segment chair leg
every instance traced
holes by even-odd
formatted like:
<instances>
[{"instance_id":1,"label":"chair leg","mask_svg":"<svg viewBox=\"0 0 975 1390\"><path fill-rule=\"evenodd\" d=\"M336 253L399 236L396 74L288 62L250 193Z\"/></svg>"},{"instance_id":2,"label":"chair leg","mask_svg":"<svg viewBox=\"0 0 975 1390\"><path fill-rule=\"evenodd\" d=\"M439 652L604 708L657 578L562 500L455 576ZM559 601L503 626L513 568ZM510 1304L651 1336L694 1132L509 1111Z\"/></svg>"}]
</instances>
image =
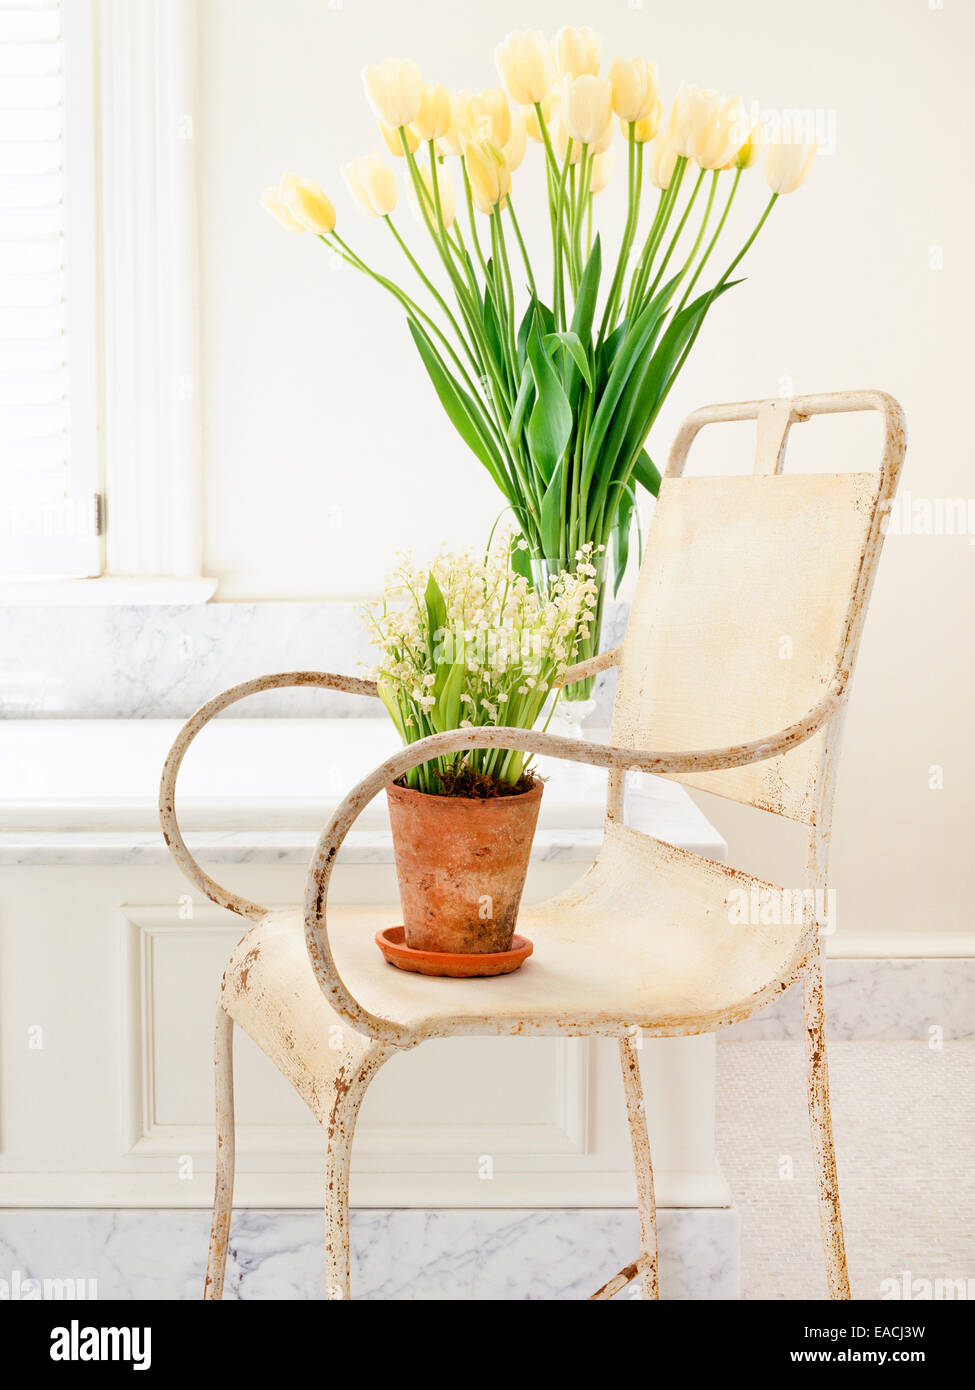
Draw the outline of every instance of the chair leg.
<instances>
[{"instance_id":1,"label":"chair leg","mask_svg":"<svg viewBox=\"0 0 975 1390\"><path fill-rule=\"evenodd\" d=\"M368 1084L394 1050L373 1045L357 1062L340 1068L334 1081L334 1098L327 1127L328 1139L325 1176L326 1275L326 1299L331 1300L350 1300L349 1183L353 1138L360 1107Z\"/></svg>"},{"instance_id":2,"label":"chair leg","mask_svg":"<svg viewBox=\"0 0 975 1390\"><path fill-rule=\"evenodd\" d=\"M637 1273L642 1276L642 1298L647 1299L659 1299L656 1212L651 1157L639 1063L639 1053L631 1037L620 1039L619 1047L624 1089L634 1162L636 1180L641 1249L637 1262Z\"/></svg>"},{"instance_id":3,"label":"chair leg","mask_svg":"<svg viewBox=\"0 0 975 1390\"><path fill-rule=\"evenodd\" d=\"M817 1177L821 1227L830 1299L843 1300L851 1298L839 1194L830 1106L823 981L821 965L818 957L804 975L804 1010L807 1063L807 1091L813 1151Z\"/></svg>"},{"instance_id":4,"label":"chair leg","mask_svg":"<svg viewBox=\"0 0 975 1390\"><path fill-rule=\"evenodd\" d=\"M216 1018L214 1054L216 1115L216 1171L214 1200L204 1296L206 1300L222 1300L229 1237L235 1170L235 1133L233 1079L233 1018L218 1005Z\"/></svg>"}]
</instances>

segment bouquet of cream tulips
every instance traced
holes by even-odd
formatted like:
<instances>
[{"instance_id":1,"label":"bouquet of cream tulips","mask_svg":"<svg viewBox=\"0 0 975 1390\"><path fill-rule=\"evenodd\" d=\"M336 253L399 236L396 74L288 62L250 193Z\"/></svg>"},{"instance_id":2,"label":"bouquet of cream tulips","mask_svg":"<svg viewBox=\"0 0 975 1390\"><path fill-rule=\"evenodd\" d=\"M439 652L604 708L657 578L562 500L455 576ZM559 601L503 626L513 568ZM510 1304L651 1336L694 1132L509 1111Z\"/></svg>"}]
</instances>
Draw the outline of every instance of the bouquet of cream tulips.
<instances>
[{"instance_id":1,"label":"bouquet of cream tulips","mask_svg":"<svg viewBox=\"0 0 975 1390\"><path fill-rule=\"evenodd\" d=\"M423 269L394 220L399 194L393 169L378 153L355 159L341 170L354 202L367 217L384 222L418 287L415 294L373 269L337 230L335 208L317 183L288 174L262 197L265 208L293 233L309 231L397 300L441 404L466 445L489 472L513 514L523 540L513 557L535 584L549 585L586 545L601 557L611 546L617 587L626 566L639 486L655 494L661 478L644 446L647 436L715 301L737 282L733 276L780 197L803 184L816 154L815 144L769 142L762 161L769 194L751 232L722 267L715 255L744 174L761 156L762 129L749 121L741 100L690 85L680 88L665 119L655 64L642 58L616 58L601 76L601 38L587 28L561 30L550 45L538 32L512 33L496 48L496 63L504 85L477 93L426 84L415 62L391 60L363 70L365 91L389 153L402 162L407 195L440 264L439 284ZM515 208L513 186L530 141L537 144L548 207L550 247L543 263L528 251ZM594 201L611 180L619 130L626 161L626 217L613 267L593 226ZM580 659L597 650L603 588L598 613ZM585 699L590 688L579 684L568 695Z\"/></svg>"}]
</instances>

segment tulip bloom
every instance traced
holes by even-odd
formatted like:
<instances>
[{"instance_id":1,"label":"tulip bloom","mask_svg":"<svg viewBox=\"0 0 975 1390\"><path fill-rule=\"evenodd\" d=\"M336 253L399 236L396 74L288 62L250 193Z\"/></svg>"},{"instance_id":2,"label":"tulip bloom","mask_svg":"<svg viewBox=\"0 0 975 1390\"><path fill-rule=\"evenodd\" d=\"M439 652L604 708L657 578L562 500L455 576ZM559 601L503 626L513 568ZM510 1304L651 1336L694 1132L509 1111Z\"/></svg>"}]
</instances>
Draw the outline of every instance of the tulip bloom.
<instances>
[{"instance_id":1,"label":"tulip bloom","mask_svg":"<svg viewBox=\"0 0 975 1390\"><path fill-rule=\"evenodd\" d=\"M544 35L539 31L517 31L509 34L496 49L495 56L497 68L512 100L521 105L532 105L543 102L548 95L552 85L552 71Z\"/></svg>"},{"instance_id":2,"label":"tulip bloom","mask_svg":"<svg viewBox=\"0 0 975 1390\"><path fill-rule=\"evenodd\" d=\"M390 153L398 158L405 157L399 131L380 121L379 126L382 137ZM410 127L404 127L403 131L410 153L414 153L419 147L419 138Z\"/></svg>"},{"instance_id":3,"label":"tulip bloom","mask_svg":"<svg viewBox=\"0 0 975 1390\"><path fill-rule=\"evenodd\" d=\"M519 168L525 156L527 143L527 123L525 114L523 110L519 110L512 114L510 135L504 146L504 154L509 169L512 173Z\"/></svg>"},{"instance_id":4,"label":"tulip bloom","mask_svg":"<svg viewBox=\"0 0 975 1390\"><path fill-rule=\"evenodd\" d=\"M283 228L298 235L302 233L307 229L292 216L280 194L279 187L272 186L265 189L260 198L261 205Z\"/></svg>"},{"instance_id":5,"label":"tulip bloom","mask_svg":"<svg viewBox=\"0 0 975 1390\"><path fill-rule=\"evenodd\" d=\"M304 229L319 235L329 234L334 228L336 223L335 209L321 188L311 180L300 179L293 175L285 175L280 185L280 196L292 218Z\"/></svg>"},{"instance_id":6,"label":"tulip bloom","mask_svg":"<svg viewBox=\"0 0 975 1390\"><path fill-rule=\"evenodd\" d=\"M416 117L411 124L412 132L422 141L435 140L445 135L450 125L451 118L449 93L444 85L430 85L423 88L420 107Z\"/></svg>"},{"instance_id":7,"label":"tulip bloom","mask_svg":"<svg viewBox=\"0 0 975 1390\"><path fill-rule=\"evenodd\" d=\"M593 158L592 164L589 188L589 192L594 195L600 192L607 186L611 179L615 162L615 149L611 148Z\"/></svg>"},{"instance_id":8,"label":"tulip bloom","mask_svg":"<svg viewBox=\"0 0 975 1390\"><path fill-rule=\"evenodd\" d=\"M765 167L766 180L773 193L780 195L790 193L798 189L807 177L815 160L819 146L814 142L793 143L777 141L770 145L766 156Z\"/></svg>"},{"instance_id":9,"label":"tulip bloom","mask_svg":"<svg viewBox=\"0 0 975 1390\"><path fill-rule=\"evenodd\" d=\"M647 167L648 176L654 186L663 191L669 187L674 171L678 155L676 150L669 142L664 134L659 134L651 145Z\"/></svg>"},{"instance_id":10,"label":"tulip bloom","mask_svg":"<svg viewBox=\"0 0 975 1390\"><path fill-rule=\"evenodd\" d=\"M424 208L420 206L415 186L411 179L407 185L407 196L415 216L420 225L426 225L425 210L436 223L436 210L431 173L428 168L421 168L418 172L430 201L424 200ZM453 182L449 169L444 165L437 164L437 187L444 226L449 228L455 220L455 199Z\"/></svg>"},{"instance_id":11,"label":"tulip bloom","mask_svg":"<svg viewBox=\"0 0 975 1390\"><path fill-rule=\"evenodd\" d=\"M341 173L347 188L360 210L367 216L374 218L387 216L396 208L397 192L395 177L392 170L384 164L378 155L374 154L356 159L342 166Z\"/></svg>"},{"instance_id":12,"label":"tulip bloom","mask_svg":"<svg viewBox=\"0 0 975 1390\"><path fill-rule=\"evenodd\" d=\"M436 151L439 156L462 155L464 142L472 136L468 128L470 107L472 93L468 88L449 94L449 120L448 125L442 136L436 142Z\"/></svg>"},{"instance_id":13,"label":"tulip bloom","mask_svg":"<svg viewBox=\"0 0 975 1390\"><path fill-rule=\"evenodd\" d=\"M469 105L469 128L465 133L465 139L488 138L503 147L507 144L511 134L511 111L504 93L500 87L485 90L472 96Z\"/></svg>"},{"instance_id":14,"label":"tulip bloom","mask_svg":"<svg viewBox=\"0 0 975 1390\"><path fill-rule=\"evenodd\" d=\"M740 147L733 159L729 161L725 168L735 168L741 170L745 170L751 167L757 160L762 142L762 132L761 125L756 122L752 127L745 142Z\"/></svg>"},{"instance_id":15,"label":"tulip bloom","mask_svg":"<svg viewBox=\"0 0 975 1390\"><path fill-rule=\"evenodd\" d=\"M570 77L565 78L562 107L562 115L569 137L591 147L595 147L604 139L612 117L612 85L610 80L587 75L574 78Z\"/></svg>"},{"instance_id":16,"label":"tulip bloom","mask_svg":"<svg viewBox=\"0 0 975 1390\"><path fill-rule=\"evenodd\" d=\"M423 84L419 69L415 62L389 59L376 66L368 66L362 70L363 82L368 100L378 120L394 130L410 125L419 115L423 97Z\"/></svg>"},{"instance_id":17,"label":"tulip bloom","mask_svg":"<svg viewBox=\"0 0 975 1390\"><path fill-rule=\"evenodd\" d=\"M651 112L643 118L633 123L633 134L636 142L643 144L653 140L659 132L663 116L663 109L662 102L658 98ZM623 135L628 138L630 127L629 123L621 119L620 124Z\"/></svg>"},{"instance_id":18,"label":"tulip bloom","mask_svg":"<svg viewBox=\"0 0 975 1390\"><path fill-rule=\"evenodd\" d=\"M627 60L617 57L610 68L613 110L624 124L642 122L652 114L659 104L657 65L642 59Z\"/></svg>"},{"instance_id":19,"label":"tulip bloom","mask_svg":"<svg viewBox=\"0 0 975 1390\"><path fill-rule=\"evenodd\" d=\"M679 155L696 159L703 169L718 170L733 157L747 136L747 120L739 98L723 97L718 92L685 85L679 90L672 109L668 129L668 139Z\"/></svg>"},{"instance_id":20,"label":"tulip bloom","mask_svg":"<svg viewBox=\"0 0 975 1390\"><path fill-rule=\"evenodd\" d=\"M506 197L511 187L510 172L503 151L491 140L483 138L465 144L464 157L473 200L480 211L490 214L497 207L503 208Z\"/></svg>"},{"instance_id":21,"label":"tulip bloom","mask_svg":"<svg viewBox=\"0 0 975 1390\"><path fill-rule=\"evenodd\" d=\"M584 75L598 76L601 57L602 39L601 35L584 26L580 28L563 27L557 34L552 44L552 54L556 70L560 77L578 77Z\"/></svg>"}]
</instances>

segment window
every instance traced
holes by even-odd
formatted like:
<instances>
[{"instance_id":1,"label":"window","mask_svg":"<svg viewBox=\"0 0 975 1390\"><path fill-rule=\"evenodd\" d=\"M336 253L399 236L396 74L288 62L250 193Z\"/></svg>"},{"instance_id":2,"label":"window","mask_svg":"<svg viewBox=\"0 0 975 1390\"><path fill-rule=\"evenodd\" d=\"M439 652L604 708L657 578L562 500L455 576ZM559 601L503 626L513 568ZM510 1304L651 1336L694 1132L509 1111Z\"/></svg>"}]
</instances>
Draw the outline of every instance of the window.
<instances>
[{"instance_id":1,"label":"window","mask_svg":"<svg viewBox=\"0 0 975 1390\"><path fill-rule=\"evenodd\" d=\"M11 576L91 576L101 569L95 294L94 98L90 8L85 0L0 0L0 574Z\"/></svg>"}]
</instances>

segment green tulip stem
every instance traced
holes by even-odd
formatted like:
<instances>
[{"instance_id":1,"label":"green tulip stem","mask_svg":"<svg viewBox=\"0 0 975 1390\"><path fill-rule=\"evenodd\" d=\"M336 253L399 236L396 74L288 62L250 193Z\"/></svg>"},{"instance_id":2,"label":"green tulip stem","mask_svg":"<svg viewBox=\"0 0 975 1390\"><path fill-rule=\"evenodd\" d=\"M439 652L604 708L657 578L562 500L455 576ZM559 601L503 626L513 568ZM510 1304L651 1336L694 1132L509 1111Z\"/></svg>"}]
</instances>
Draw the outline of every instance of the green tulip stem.
<instances>
[{"instance_id":1,"label":"green tulip stem","mask_svg":"<svg viewBox=\"0 0 975 1390\"><path fill-rule=\"evenodd\" d=\"M428 291L438 304L450 323L475 373L479 375L479 365L465 336L445 300L414 257L407 244L395 226L390 216L386 215L383 219L413 269Z\"/></svg>"},{"instance_id":2,"label":"green tulip stem","mask_svg":"<svg viewBox=\"0 0 975 1390\"><path fill-rule=\"evenodd\" d=\"M750 235L711 291L706 306L708 307L716 295L725 285L733 272L749 250L768 218L779 195L774 192ZM656 409L658 413L686 361L699 333L706 314L702 313L693 332L680 357L657 403Z\"/></svg>"},{"instance_id":3,"label":"green tulip stem","mask_svg":"<svg viewBox=\"0 0 975 1390\"><path fill-rule=\"evenodd\" d=\"M516 308L513 283L502 218L502 209L499 204L492 215L492 223L496 233L498 247L508 302L508 312L505 316L512 378L515 388L518 388L519 378L514 328Z\"/></svg>"},{"instance_id":4,"label":"green tulip stem","mask_svg":"<svg viewBox=\"0 0 975 1390\"><path fill-rule=\"evenodd\" d=\"M467 206L472 239L479 262L486 280L488 276L487 264L482 251L478 234L471 188L464 157L460 156L460 163Z\"/></svg>"},{"instance_id":5,"label":"green tulip stem","mask_svg":"<svg viewBox=\"0 0 975 1390\"><path fill-rule=\"evenodd\" d=\"M507 207L525 268L532 296L537 298L537 291L533 271L519 224L514 209L512 197L509 192L507 200Z\"/></svg>"},{"instance_id":6,"label":"green tulip stem","mask_svg":"<svg viewBox=\"0 0 975 1390\"><path fill-rule=\"evenodd\" d=\"M739 166L736 170L734 179L720 219L690 282L685 291L678 308L678 312L683 308L689 299L698 280L708 262L722 232L725 224L740 181L743 170Z\"/></svg>"},{"instance_id":7,"label":"green tulip stem","mask_svg":"<svg viewBox=\"0 0 975 1390\"><path fill-rule=\"evenodd\" d=\"M652 266L675 206L688 162L686 157L678 156L668 187L662 192L655 217L643 249L631 286L626 316L629 320L637 310L643 296Z\"/></svg>"},{"instance_id":8,"label":"green tulip stem","mask_svg":"<svg viewBox=\"0 0 975 1390\"><path fill-rule=\"evenodd\" d=\"M701 168L687 204L669 244L653 281L647 293L647 297L652 299L658 287L675 248L682 234L692 210L705 175L706 171Z\"/></svg>"},{"instance_id":9,"label":"green tulip stem","mask_svg":"<svg viewBox=\"0 0 975 1390\"><path fill-rule=\"evenodd\" d=\"M440 327L408 294L392 281L372 269L333 229L332 235L335 245L324 236L318 237L322 242L338 252L349 264L370 278L394 297L408 313L426 324L439 340L462 376L475 401L479 401L478 390L459 358L453 346ZM485 416L499 442L504 437L490 416ZM474 363L474 371L478 372L478 365Z\"/></svg>"},{"instance_id":10,"label":"green tulip stem","mask_svg":"<svg viewBox=\"0 0 975 1390\"><path fill-rule=\"evenodd\" d=\"M628 122L628 204L627 215L617 263L600 328L599 340L601 344L610 328L615 325L627 263L635 234L639 211L639 202L642 185L642 144L637 142L635 136L635 122Z\"/></svg>"},{"instance_id":11,"label":"green tulip stem","mask_svg":"<svg viewBox=\"0 0 975 1390\"><path fill-rule=\"evenodd\" d=\"M554 271L555 280L554 289L554 304L556 319L564 331L566 323L564 292L563 258L564 252L562 233L563 211L567 178L571 159L571 140L567 147L566 154L559 181L558 200L556 209L557 243Z\"/></svg>"},{"instance_id":12,"label":"green tulip stem","mask_svg":"<svg viewBox=\"0 0 975 1390\"><path fill-rule=\"evenodd\" d=\"M695 260L709 222L716 191L719 171L715 169L712 173L711 185L700 227L694 242L681 270L678 282L685 276ZM683 306L685 301L683 299L678 306L677 313Z\"/></svg>"}]
</instances>

